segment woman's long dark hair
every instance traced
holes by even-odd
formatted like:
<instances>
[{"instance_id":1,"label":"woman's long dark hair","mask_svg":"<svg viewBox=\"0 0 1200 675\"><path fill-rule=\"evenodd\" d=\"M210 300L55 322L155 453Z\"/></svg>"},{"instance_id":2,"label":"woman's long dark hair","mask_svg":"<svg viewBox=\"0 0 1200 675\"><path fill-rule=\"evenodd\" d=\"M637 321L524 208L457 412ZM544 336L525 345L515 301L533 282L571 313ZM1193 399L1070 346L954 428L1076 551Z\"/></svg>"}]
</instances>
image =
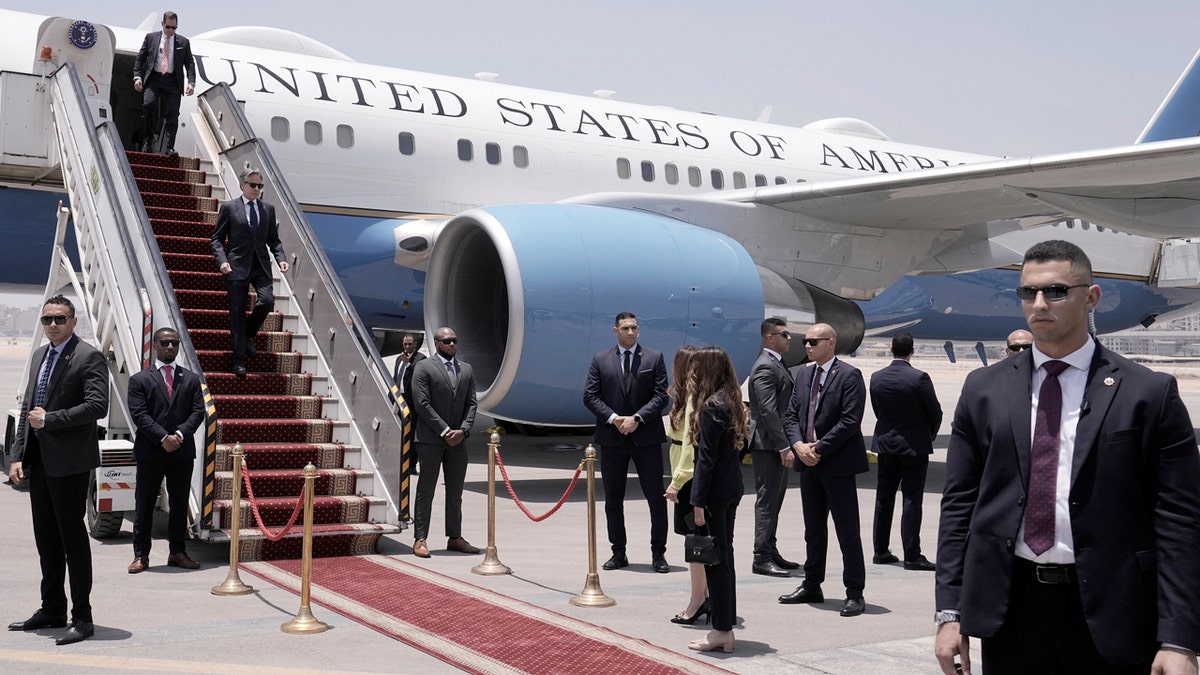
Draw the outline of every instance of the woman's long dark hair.
<instances>
[{"instance_id":1,"label":"woman's long dark hair","mask_svg":"<svg viewBox=\"0 0 1200 675\"><path fill-rule=\"evenodd\" d=\"M693 445L697 445L700 426L700 419L705 402L713 397L730 408L735 447L741 447L748 438L748 417L746 409L742 402L741 391L731 360L724 350L715 346L707 346L699 349L691 356L688 381L688 393L694 409L690 420L689 439Z\"/></svg>"},{"instance_id":2,"label":"woman's long dark hair","mask_svg":"<svg viewBox=\"0 0 1200 675\"><path fill-rule=\"evenodd\" d=\"M669 421L672 431L678 431L683 428L685 422L684 418L687 406L688 374L691 357L699 348L693 345L685 344L676 351L673 358L672 381L668 389L668 394L673 402L672 409L669 415Z\"/></svg>"}]
</instances>

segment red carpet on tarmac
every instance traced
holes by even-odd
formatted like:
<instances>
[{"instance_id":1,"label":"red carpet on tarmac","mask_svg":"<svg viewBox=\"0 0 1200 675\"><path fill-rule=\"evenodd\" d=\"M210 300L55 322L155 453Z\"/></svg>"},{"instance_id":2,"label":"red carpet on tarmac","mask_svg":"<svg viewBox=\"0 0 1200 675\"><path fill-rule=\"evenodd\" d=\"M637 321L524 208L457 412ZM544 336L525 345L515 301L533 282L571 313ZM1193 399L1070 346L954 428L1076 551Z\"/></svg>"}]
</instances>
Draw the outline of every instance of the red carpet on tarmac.
<instances>
[{"instance_id":1,"label":"red carpet on tarmac","mask_svg":"<svg viewBox=\"0 0 1200 675\"><path fill-rule=\"evenodd\" d=\"M651 675L675 673L726 673L730 672L630 637L541 608L384 555L315 558L313 562L311 601L472 673L633 673ZM299 595L301 560L242 563L246 571Z\"/></svg>"}]
</instances>

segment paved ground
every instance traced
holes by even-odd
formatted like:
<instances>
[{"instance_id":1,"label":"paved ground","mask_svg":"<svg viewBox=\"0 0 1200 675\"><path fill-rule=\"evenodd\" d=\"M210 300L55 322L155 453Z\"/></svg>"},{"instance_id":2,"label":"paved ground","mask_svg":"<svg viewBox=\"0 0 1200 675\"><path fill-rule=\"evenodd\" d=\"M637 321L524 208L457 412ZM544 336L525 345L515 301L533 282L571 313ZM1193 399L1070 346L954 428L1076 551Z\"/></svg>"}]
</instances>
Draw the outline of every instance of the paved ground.
<instances>
[{"instance_id":1,"label":"paved ground","mask_svg":"<svg viewBox=\"0 0 1200 675\"><path fill-rule=\"evenodd\" d=\"M94 639L68 647L55 647L52 630L35 633L0 632L0 658L7 672L56 673L136 671L238 673L313 672L452 673L448 665L315 605L312 612L332 627L324 634L301 636L283 634L278 627L297 613L299 598L243 572L242 580L256 588L254 595L218 598L208 591L225 580L229 547L192 542L188 550L204 567L194 573L165 567L166 543L156 539L149 572L131 576L124 571L132 556L130 523L118 538L93 542L97 633ZM867 563L866 614L855 618L840 618L840 556L832 545L825 605L779 606L776 597L793 589L801 579L775 579L749 574L754 504L749 495L742 500L734 538L738 565L738 607L742 620L735 653L699 656L738 673L935 673L932 655L933 575ZM586 490L582 482L561 511L542 523L530 522L499 487L497 541L500 559L514 570L511 576L483 577L469 571L483 558L442 551L441 502L436 502L432 530L433 558L416 563L476 585L687 654L687 642L702 637L706 628L673 625L667 620L685 606L689 590L680 537L672 534L667 546L672 573L660 576L649 569L648 515L632 479L628 504L631 567L600 574L602 589L618 603L610 608L577 608L567 602L583 588L587 573ZM501 449L518 495L536 514L548 509L562 494L589 438L577 436L507 436ZM0 524L4 535L0 567L6 571L0 623L23 619L38 606L39 577L29 521L27 494L0 485ZM913 364L930 371L947 414L927 484L922 542L928 556L934 555L938 500L944 473L945 436L963 378L976 364L920 359ZM464 498L465 536L480 547L486 544L486 461L483 422L471 438L473 452ZM804 558L799 491L792 486L784 504L779 549L791 559ZM875 478L874 471L859 478L864 547L869 554ZM0 401L11 401L23 359L0 353ZM1190 369L1178 371L1188 408L1200 417L1200 378ZM381 551L413 562L410 533L386 538ZM598 507L600 561L607 557L601 503ZM867 374L887 363L881 359L853 359ZM869 432L875 422L869 411L863 427ZM893 532L893 550L899 550L898 531ZM748 495L753 478L745 467ZM486 621L488 617L464 617L464 621Z\"/></svg>"}]
</instances>

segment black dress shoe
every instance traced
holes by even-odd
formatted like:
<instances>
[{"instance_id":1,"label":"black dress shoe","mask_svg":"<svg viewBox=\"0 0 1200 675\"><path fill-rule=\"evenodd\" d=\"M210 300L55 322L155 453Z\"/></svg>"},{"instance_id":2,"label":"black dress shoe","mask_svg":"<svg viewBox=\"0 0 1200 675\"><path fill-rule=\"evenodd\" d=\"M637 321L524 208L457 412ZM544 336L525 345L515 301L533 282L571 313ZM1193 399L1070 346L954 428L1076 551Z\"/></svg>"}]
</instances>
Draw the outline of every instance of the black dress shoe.
<instances>
[{"instance_id":1,"label":"black dress shoe","mask_svg":"<svg viewBox=\"0 0 1200 675\"><path fill-rule=\"evenodd\" d=\"M169 148L165 151L167 155L173 157L178 156L178 152L173 148Z\"/></svg>"},{"instance_id":2,"label":"black dress shoe","mask_svg":"<svg viewBox=\"0 0 1200 675\"><path fill-rule=\"evenodd\" d=\"M247 371L246 367L242 364L235 364L232 370L234 375L239 378L245 378L247 375Z\"/></svg>"},{"instance_id":3,"label":"black dress shoe","mask_svg":"<svg viewBox=\"0 0 1200 675\"><path fill-rule=\"evenodd\" d=\"M654 556L652 562L652 566L655 572L660 573L667 573L671 570L669 565L663 556Z\"/></svg>"},{"instance_id":4,"label":"black dress shoe","mask_svg":"<svg viewBox=\"0 0 1200 675\"><path fill-rule=\"evenodd\" d=\"M7 628L11 631L27 631L36 630L44 628L59 628L67 626L67 617L64 615L49 615L43 612L39 609L28 619L24 621L11 623Z\"/></svg>"},{"instance_id":5,"label":"black dress shoe","mask_svg":"<svg viewBox=\"0 0 1200 675\"><path fill-rule=\"evenodd\" d=\"M94 623L85 621L74 620L64 634L56 639L56 645L60 646L72 644L82 641L94 635Z\"/></svg>"},{"instance_id":6,"label":"black dress shoe","mask_svg":"<svg viewBox=\"0 0 1200 675\"><path fill-rule=\"evenodd\" d=\"M773 553L771 557L773 563L778 567L785 570L793 570L798 569L802 566L799 563L787 560L777 553Z\"/></svg>"},{"instance_id":7,"label":"black dress shoe","mask_svg":"<svg viewBox=\"0 0 1200 675\"><path fill-rule=\"evenodd\" d=\"M906 560L903 565L905 570L914 571L936 571L936 565L923 556L921 556L913 560Z\"/></svg>"},{"instance_id":8,"label":"black dress shoe","mask_svg":"<svg viewBox=\"0 0 1200 675\"><path fill-rule=\"evenodd\" d=\"M614 554L601 566L605 570L611 571L617 569L627 567L629 564L627 557L623 554Z\"/></svg>"},{"instance_id":9,"label":"black dress shoe","mask_svg":"<svg viewBox=\"0 0 1200 675\"><path fill-rule=\"evenodd\" d=\"M889 550L882 553L878 553L874 554L872 561L875 564L890 564L899 562L899 558Z\"/></svg>"},{"instance_id":10,"label":"black dress shoe","mask_svg":"<svg viewBox=\"0 0 1200 675\"><path fill-rule=\"evenodd\" d=\"M822 603L824 600L823 592L819 588L811 589L801 585L791 593L784 595L778 597L778 603L782 604Z\"/></svg>"},{"instance_id":11,"label":"black dress shoe","mask_svg":"<svg viewBox=\"0 0 1200 675\"><path fill-rule=\"evenodd\" d=\"M848 598L844 601L844 605L839 614L844 617L851 617L863 614L865 607L865 601L861 598Z\"/></svg>"},{"instance_id":12,"label":"black dress shoe","mask_svg":"<svg viewBox=\"0 0 1200 675\"><path fill-rule=\"evenodd\" d=\"M752 573L762 575L778 577L786 577L790 576L790 572L777 565L774 561L769 560L764 562L755 561L752 565Z\"/></svg>"}]
</instances>

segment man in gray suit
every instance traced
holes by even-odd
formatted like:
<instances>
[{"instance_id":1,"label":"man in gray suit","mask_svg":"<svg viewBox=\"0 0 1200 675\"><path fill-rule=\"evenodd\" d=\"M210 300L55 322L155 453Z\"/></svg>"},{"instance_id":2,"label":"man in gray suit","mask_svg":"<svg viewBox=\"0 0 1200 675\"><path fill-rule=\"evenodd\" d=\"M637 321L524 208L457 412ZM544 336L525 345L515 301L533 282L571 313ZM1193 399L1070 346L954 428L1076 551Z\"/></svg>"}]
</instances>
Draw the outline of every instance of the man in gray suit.
<instances>
[{"instance_id":1,"label":"man in gray suit","mask_svg":"<svg viewBox=\"0 0 1200 675\"><path fill-rule=\"evenodd\" d=\"M77 320L72 302L60 294L46 301L40 318L49 343L35 351L21 406L20 422L13 447L10 480L17 485L28 479L34 535L42 572L40 608L27 620L10 624L9 631L27 631L67 626L67 598L63 589L69 569L72 613L69 629L55 641L59 645L73 644L93 636L94 632L90 594L93 579L89 538L83 521L90 474L100 463L97 422L108 413L109 371L102 354L73 334Z\"/></svg>"},{"instance_id":2,"label":"man in gray suit","mask_svg":"<svg viewBox=\"0 0 1200 675\"><path fill-rule=\"evenodd\" d=\"M786 577L800 564L782 558L776 547L776 535L779 517L788 482L789 470L783 465L782 454L791 452L782 420L792 395L794 380L781 358L790 348L791 336L784 318L770 317L761 323L762 350L751 370L748 381L751 417L755 427L751 447L756 490L753 573L771 576Z\"/></svg>"},{"instance_id":3,"label":"man in gray suit","mask_svg":"<svg viewBox=\"0 0 1200 675\"><path fill-rule=\"evenodd\" d=\"M442 326L434 334L436 355L418 362L413 370L412 391L416 419L415 446L420 467L414 522L414 554L419 557L430 557L427 541L433 498L440 471L445 468L445 529L448 539L447 550L477 555L480 551L461 536L462 494L468 460L465 441L473 424L477 407L474 375L470 366L456 358L458 338L452 329Z\"/></svg>"}]
</instances>

